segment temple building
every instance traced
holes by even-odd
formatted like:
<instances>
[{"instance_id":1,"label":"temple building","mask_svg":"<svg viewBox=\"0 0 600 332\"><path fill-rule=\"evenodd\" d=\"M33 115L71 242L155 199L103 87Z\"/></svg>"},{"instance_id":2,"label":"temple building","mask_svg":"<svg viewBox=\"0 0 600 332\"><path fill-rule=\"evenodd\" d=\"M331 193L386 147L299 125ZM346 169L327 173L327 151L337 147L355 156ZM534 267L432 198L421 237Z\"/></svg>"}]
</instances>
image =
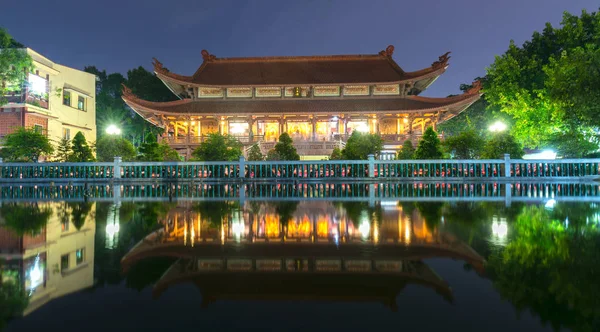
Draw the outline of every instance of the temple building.
<instances>
[{"instance_id":1,"label":"temple building","mask_svg":"<svg viewBox=\"0 0 600 332\"><path fill-rule=\"evenodd\" d=\"M154 59L154 72L180 100L169 102L152 102L139 99L125 86L122 98L132 109L148 121L165 130L162 138L188 158L193 150L199 145L207 134L217 132L235 136L247 146L258 143L264 153L273 147L280 134L286 132L291 136L302 159L322 159L330 154L335 147L343 147L345 141L353 131L379 133L385 141L384 149L391 152L397 150L407 138L416 142L427 126L435 126L459 114L480 97L481 85L477 81L465 94L442 98L420 97L420 93L433 83L448 68L449 52L441 56L427 68L411 72L405 71L392 59L395 48L391 45L377 54L357 55L220 58L202 50L203 63L192 76L183 76L169 72L158 60Z\"/></svg>"}]
</instances>

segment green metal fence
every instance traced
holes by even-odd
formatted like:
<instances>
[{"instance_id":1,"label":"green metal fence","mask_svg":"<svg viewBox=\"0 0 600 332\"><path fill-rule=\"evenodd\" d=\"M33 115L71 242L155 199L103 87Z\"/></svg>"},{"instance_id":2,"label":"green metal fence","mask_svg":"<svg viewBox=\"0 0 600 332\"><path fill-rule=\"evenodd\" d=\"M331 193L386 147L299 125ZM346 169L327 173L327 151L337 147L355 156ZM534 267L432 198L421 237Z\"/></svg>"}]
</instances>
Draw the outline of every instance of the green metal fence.
<instances>
[{"instance_id":1,"label":"green metal fence","mask_svg":"<svg viewBox=\"0 0 600 332\"><path fill-rule=\"evenodd\" d=\"M122 162L116 157L114 163L4 163L0 162L0 181L7 182L33 180L50 180L54 179L77 180L113 179L146 180L244 179L363 179L367 178L390 179L406 178L411 179L429 179L434 180L459 179L542 178L567 179L572 178L598 177L600 173L600 159L528 160L512 160L508 158L500 160L377 160L371 157L367 160L350 161L346 160L320 161L247 161L242 158L238 161L223 162Z\"/></svg>"}]
</instances>

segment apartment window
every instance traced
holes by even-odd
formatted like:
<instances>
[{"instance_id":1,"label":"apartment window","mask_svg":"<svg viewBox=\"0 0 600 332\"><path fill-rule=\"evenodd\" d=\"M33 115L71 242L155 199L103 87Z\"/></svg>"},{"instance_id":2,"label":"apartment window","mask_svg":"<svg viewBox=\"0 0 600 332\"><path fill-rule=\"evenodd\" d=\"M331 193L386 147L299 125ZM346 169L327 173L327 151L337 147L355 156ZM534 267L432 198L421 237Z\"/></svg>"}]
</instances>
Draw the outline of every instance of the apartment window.
<instances>
[{"instance_id":1,"label":"apartment window","mask_svg":"<svg viewBox=\"0 0 600 332\"><path fill-rule=\"evenodd\" d=\"M85 248L83 248L76 251L76 265L78 265L82 264L85 260Z\"/></svg>"},{"instance_id":2,"label":"apartment window","mask_svg":"<svg viewBox=\"0 0 600 332\"><path fill-rule=\"evenodd\" d=\"M61 227L62 232L67 232L69 229L70 222L68 219L63 221L62 220Z\"/></svg>"},{"instance_id":3,"label":"apartment window","mask_svg":"<svg viewBox=\"0 0 600 332\"><path fill-rule=\"evenodd\" d=\"M68 91L63 91L63 104L69 106L71 106L71 93Z\"/></svg>"},{"instance_id":4,"label":"apartment window","mask_svg":"<svg viewBox=\"0 0 600 332\"><path fill-rule=\"evenodd\" d=\"M80 96L78 96L78 109L84 111L86 110L86 101L84 97Z\"/></svg>"},{"instance_id":5,"label":"apartment window","mask_svg":"<svg viewBox=\"0 0 600 332\"><path fill-rule=\"evenodd\" d=\"M37 133L43 133L43 126L36 124L34 126L34 131Z\"/></svg>"},{"instance_id":6,"label":"apartment window","mask_svg":"<svg viewBox=\"0 0 600 332\"><path fill-rule=\"evenodd\" d=\"M71 139L70 133L70 129L68 128L63 128L63 138L69 140Z\"/></svg>"},{"instance_id":7,"label":"apartment window","mask_svg":"<svg viewBox=\"0 0 600 332\"><path fill-rule=\"evenodd\" d=\"M69 269L69 254L66 254L61 256L61 271L63 271Z\"/></svg>"}]
</instances>

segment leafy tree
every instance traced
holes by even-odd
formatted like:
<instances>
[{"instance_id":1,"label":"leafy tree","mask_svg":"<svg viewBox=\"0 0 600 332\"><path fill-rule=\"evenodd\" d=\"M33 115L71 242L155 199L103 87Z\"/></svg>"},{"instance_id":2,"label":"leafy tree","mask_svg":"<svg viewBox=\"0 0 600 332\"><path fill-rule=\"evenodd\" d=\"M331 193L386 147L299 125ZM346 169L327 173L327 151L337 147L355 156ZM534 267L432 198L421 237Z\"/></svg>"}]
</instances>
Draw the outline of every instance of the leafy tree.
<instances>
[{"instance_id":1,"label":"leafy tree","mask_svg":"<svg viewBox=\"0 0 600 332\"><path fill-rule=\"evenodd\" d=\"M37 131L33 128L28 128L18 127L14 132L5 136L3 140L3 147L0 151L0 155L7 161L22 162L37 162L41 156L50 155L53 153L54 149L47 136Z\"/></svg>"},{"instance_id":2,"label":"leafy tree","mask_svg":"<svg viewBox=\"0 0 600 332\"><path fill-rule=\"evenodd\" d=\"M455 158L460 159L478 159L484 146L485 141L474 129L468 129L455 136L447 137L443 143L443 145L449 153L453 153Z\"/></svg>"},{"instance_id":3,"label":"leafy tree","mask_svg":"<svg viewBox=\"0 0 600 332\"><path fill-rule=\"evenodd\" d=\"M60 141L57 148L57 152L55 156L56 160L60 162L64 162L68 161L70 156L72 152L72 148L71 141L68 139L63 137Z\"/></svg>"},{"instance_id":4,"label":"leafy tree","mask_svg":"<svg viewBox=\"0 0 600 332\"><path fill-rule=\"evenodd\" d=\"M264 160L264 157L262 153L258 144L253 144L249 151L248 156L248 160L251 161L260 161Z\"/></svg>"},{"instance_id":5,"label":"leafy tree","mask_svg":"<svg viewBox=\"0 0 600 332\"><path fill-rule=\"evenodd\" d=\"M409 140L405 140L402 147L398 153L397 155L397 159L402 160L407 160L414 159L415 149L412 143L413 142Z\"/></svg>"},{"instance_id":6,"label":"leafy tree","mask_svg":"<svg viewBox=\"0 0 600 332\"><path fill-rule=\"evenodd\" d=\"M89 147L86 139L82 132L78 131L74 137L72 143L72 152L69 158L69 161L76 162L86 162L93 161L94 159L93 153L91 148Z\"/></svg>"},{"instance_id":7,"label":"leafy tree","mask_svg":"<svg viewBox=\"0 0 600 332\"><path fill-rule=\"evenodd\" d=\"M0 28L0 82L5 83L0 85L0 106L7 102L5 96L13 92L21 91L26 79L26 75L33 67L33 63L31 58L23 48L24 46L13 39L4 29Z\"/></svg>"},{"instance_id":8,"label":"leafy tree","mask_svg":"<svg viewBox=\"0 0 600 332\"><path fill-rule=\"evenodd\" d=\"M132 91L137 96L145 100L160 102L173 101L178 99L166 86L161 80L156 77L154 73L147 71L144 67L140 66L134 69L128 70L127 75L127 80L126 84Z\"/></svg>"},{"instance_id":9,"label":"leafy tree","mask_svg":"<svg viewBox=\"0 0 600 332\"><path fill-rule=\"evenodd\" d=\"M507 51L501 56L497 57L487 71L488 82L484 87L487 101L501 109L514 118L513 133L517 140L530 147L542 147L548 145L548 140L554 136L571 131L587 131L590 127L597 128L594 115L598 114L597 102L600 89L598 82L598 60L597 45L600 45L600 14L584 12L578 17L565 12L560 27L556 28L547 23L542 33L535 32L530 40L526 42L520 47L511 42Z\"/></svg>"},{"instance_id":10,"label":"leafy tree","mask_svg":"<svg viewBox=\"0 0 600 332\"><path fill-rule=\"evenodd\" d=\"M158 151L159 159L162 161L181 161L181 159L180 155L176 150L169 146L167 142L166 141L162 141L158 146Z\"/></svg>"},{"instance_id":11,"label":"leafy tree","mask_svg":"<svg viewBox=\"0 0 600 332\"><path fill-rule=\"evenodd\" d=\"M483 149L482 154L482 158L487 159L503 159L505 154L510 154L511 159L521 159L524 153L522 146L518 143L510 133L506 132L501 132L493 135L491 139L487 141Z\"/></svg>"},{"instance_id":12,"label":"leafy tree","mask_svg":"<svg viewBox=\"0 0 600 332\"><path fill-rule=\"evenodd\" d=\"M118 136L112 135L105 135L96 142L96 152L98 161L102 162L106 162L113 161L115 156L121 157L123 161L131 161L135 159L136 155L135 149L131 142L124 138Z\"/></svg>"},{"instance_id":13,"label":"leafy tree","mask_svg":"<svg viewBox=\"0 0 600 332\"><path fill-rule=\"evenodd\" d=\"M268 161L273 161L282 160L280 156L275 149L272 149L268 151L266 157L264 158Z\"/></svg>"},{"instance_id":14,"label":"leafy tree","mask_svg":"<svg viewBox=\"0 0 600 332\"><path fill-rule=\"evenodd\" d=\"M196 159L202 161L234 161L239 160L239 158L242 154L242 148L243 146L235 137L227 135L222 135L218 133L211 133L204 142L202 142L198 148L192 152L192 156Z\"/></svg>"},{"instance_id":15,"label":"leafy tree","mask_svg":"<svg viewBox=\"0 0 600 332\"><path fill-rule=\"evenodd\" d=\"M342 158L342 150L341 150L337 147L335 148L334 148L331 154L329 159L332 160L341 160Z\"/></svg>"},{"instance_id":16,"label":"leafy tree","mask_svg":"<svg viewBox=\"0 0 600 332\"><path fill-rule=\"evenodd\" d=\"M417 148L415 151L415 159L441 159L442 157L441 144L437 134L432 127L428 127L425 131L421 139L418 144Z\"/></svg>"},{"instance_id":17,"label":"leafy tree","mask_svg":"<svg viewBox=\"0 0 600 332\"><path fill-rule=\"evenodd\" d=\"M296 149L293 145L293 142L291 138L288 133L284 133L280 135L278 143L275 145L274 149L277 153L280 159L278 160L284 160L289 161L300 160L300 157Z\"/></svg>"},{"instance_id":18,"label":"leafy tree","mask_svg":"<svg viewBox=\"0 0 600 332\"><path fill-rule=\"evenodd\" d=\"M383 147L383 139L378 134L361 133L357 131L354 131L346 143L346 145L342 152L343 158L349 160L367 160L370 153L377 157Z\"/></svg>"},{"instance_id":19,"label":"leafy tree","mask_svg":"<svg viewBox=\"0 0 600 332\"><path fill-rule=\"evenodd\" d=\"M148 133L145 138L145 142L139 147L139 154L138 159L145 161L162 161L158 151L159 147L156 137L153 133Z\"/></svg>"}]
</instances>

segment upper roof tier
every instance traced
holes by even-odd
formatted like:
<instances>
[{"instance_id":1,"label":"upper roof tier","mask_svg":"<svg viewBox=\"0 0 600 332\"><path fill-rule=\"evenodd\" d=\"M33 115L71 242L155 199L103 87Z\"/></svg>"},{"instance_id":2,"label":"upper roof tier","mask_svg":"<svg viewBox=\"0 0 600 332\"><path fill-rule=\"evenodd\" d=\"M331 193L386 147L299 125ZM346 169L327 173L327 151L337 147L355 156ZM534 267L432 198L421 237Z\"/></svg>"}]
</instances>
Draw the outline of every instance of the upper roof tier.
<instances>
[{"instance_id":1,"label":"upper roof tier","mask_svg":"<svg viewBox=\"0 0 600 332\"><path fill-rule=\"evenodd\" d=\"M218 58L205 50L202 51L203 63L192 76L183 76L169 72L158 60L154 59L154 69L157 75L164 81L181 84L211 86L264 86L275 85L280 86L287 85L291 86L308 85L372 83L387 83L407 81L415 82L427 80L429 84L447 69L450 51L443 55L429 67L415 72L405 72L392 58L395 47L391 45L377 54L363 55L300 56L273 57Z\"/></svg>"}]
</instances>

